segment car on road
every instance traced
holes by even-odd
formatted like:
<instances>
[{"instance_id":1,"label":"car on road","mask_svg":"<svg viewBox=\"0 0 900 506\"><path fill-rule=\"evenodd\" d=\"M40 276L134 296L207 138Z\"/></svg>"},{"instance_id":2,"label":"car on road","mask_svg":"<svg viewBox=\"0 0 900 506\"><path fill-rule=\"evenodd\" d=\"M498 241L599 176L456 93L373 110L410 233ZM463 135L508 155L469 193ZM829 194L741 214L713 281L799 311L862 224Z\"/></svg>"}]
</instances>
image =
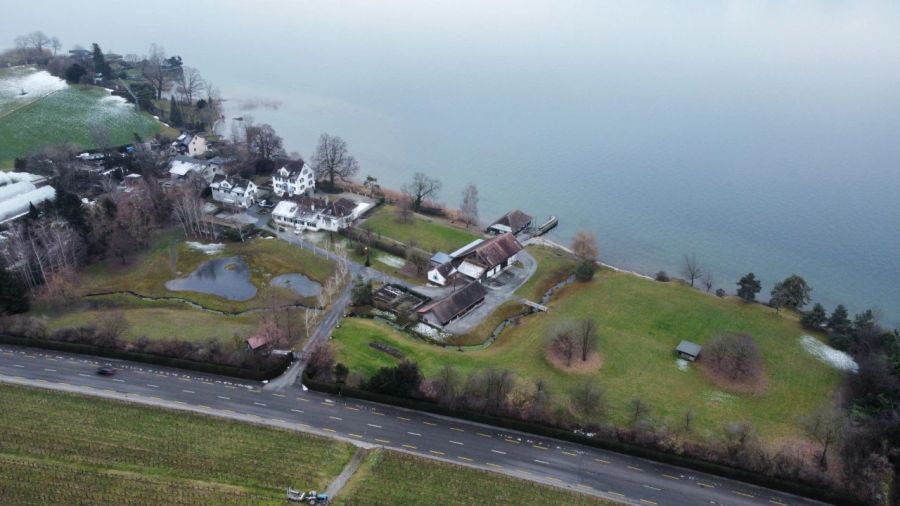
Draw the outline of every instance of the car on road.
<instances>
[{"instance_id":1,"label":"car on road","mask_svg":"<svg viewBox=\"0 0 900 506\"><path fill-rule=\"evenodd\" d=\"M105 376L111 376L115 374L116 373L116 369L111 366L107 365L106 366L102 366L97 369L96 372L98 375Z\"/></svg>"}]
</instances>

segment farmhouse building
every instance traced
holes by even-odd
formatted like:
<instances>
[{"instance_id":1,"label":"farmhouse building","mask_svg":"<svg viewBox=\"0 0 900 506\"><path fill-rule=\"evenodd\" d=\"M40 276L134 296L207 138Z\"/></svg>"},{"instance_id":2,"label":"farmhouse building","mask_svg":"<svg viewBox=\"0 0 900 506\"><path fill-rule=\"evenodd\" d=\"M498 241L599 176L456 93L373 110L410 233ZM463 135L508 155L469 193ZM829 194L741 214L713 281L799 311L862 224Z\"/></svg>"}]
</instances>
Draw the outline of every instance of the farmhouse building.
<instances>
[{"instance_id":1,"label":"farmhouse building","mask_svg":"<svg viewBox=\"0 0 900 506\"><path fill-rule=\"evenodd\" d=\"M311 168L301 160L289 162L273 173L273 190L276 196L280 197L287 196L311 195L315 188L315 180L313 172Z\"/></svg>"},{"instance_id":2,"label":"farmhouse building","mask_svg":"<svg viewBox=\"0 0 900 506\"><path fill-rule=\"evenodd\" d=\"M437 326L445 326L451 322L463 316L483 302L486 294L485 288L478 281L474 281L443 299L429 303L421 307L417 312L427 323Z\"/></svg>"},{"instance_id":3,"label":"farmhouse building","mask_svg":"<svg viewBox=\"0 0 900 506\"><path fill-rule=\"evenodd\" d=\"M459 273L472 279L481 281L495 277L516 262L517 255L522 249L521 245L512 233L508 232L479 243L470 249L455 256L453 263Z\"/></svg>"},{"instance_id":4,"label":"farmhouse building","mask_svg":"<svg viewBox=\"0 0 900 506\"><path fill-rule=\"evenodd\" d=\"M178 153L186 154L191 157L201 156L207 153L208 148L206 139L202 136L183 133L173 142L173 146Z\"/></svg>"},{"instance_id":5,"label":"farmhouse building","mask_svg":"<svg viewBox=\"0 0 900 506\"><path fill-rule=\"evenodd\" d=\"M252 206L255 202L258 189L256 185L251 181L245 179L220 175L216 175L210 187L213 200L228 205L241 207L246 209Z\"/></svg>"},{"instance_id":6,"label":"farmhouse building","mask_svg":"<svg viewBox=\"0 0 900 506\"><path fill-rule=\"evenodd\" d=\"M54 199L56 195L55 189L51 186L43 186L46 181L44 177L27 173L15 172L0 172L0 223L10 221L28 213L31 205L37 205L45 201Z\"/></svg>"},{"instance_id":7,"label":"farmhouse building","mask_svg":"<svg viewBox=\"0 0 900 506\"><path fill-rule=\"evenodd\" d=\"M485 231L492 234L501 234L508 233L517 234L531 226L534 218L517 209L509 212L490 225Z\"/></svg>"}]
</instances>

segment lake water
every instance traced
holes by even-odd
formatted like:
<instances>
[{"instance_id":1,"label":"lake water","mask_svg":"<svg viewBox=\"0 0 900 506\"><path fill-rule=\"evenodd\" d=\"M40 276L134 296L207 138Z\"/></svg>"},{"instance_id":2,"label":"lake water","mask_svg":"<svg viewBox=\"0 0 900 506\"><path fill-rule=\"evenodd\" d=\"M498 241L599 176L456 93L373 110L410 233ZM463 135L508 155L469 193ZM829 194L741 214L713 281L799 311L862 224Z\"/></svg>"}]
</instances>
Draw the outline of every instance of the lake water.
<instances>
[{"instance_id":1,"label":"lake water","mask_svg":"<svg viewBox=\"0 0 900 506\"><path fill-rule=\"evenodd\" d=\"M720 286L732 292L739 276L751 270L763 279L766 294L774 281L796 272L812 283L814 299L830 308L841 301L854 311L876 305L888 323L900 323L900 3L894 1L850 2L651 2L511 1L489 2L355 1L327 2L276 0L264 2L206 1L191 4L162 0L136 13L111 0L93 1L76 9L62 0L7 2L0 17L0 40L9 44L17 33L39 28L62 39L65 47L99 41L105 50L142 54L155 41L202 71L231 101L229 114L271 123L283 136L289 150L309 155L323 130L343 136L360 161L363 175L372 174L385 184L398 187L418 169L443 179L442 200L456 206L464 184L475 181L481 192L481 215L486 221L516 206L540 218L556 213L562 224L551 236L564 242L579 228L596 232L605 262L649 273L662 269L678 274L682 255L694 253Z\"/></svg>"},{"instance_id":2,"label":"lake water","mask_svg":"<svg viewBox=\"0 0 900 506\"><path fill-rule=\"evenodd\" d=\"M250 280L249 268L245 262L238 257L228 257L207 261L203 263L186 278L180 278L168 281L165 285L168 290L175 291L189 291L215 295L233 301L244 301L255 297L257 289Z\"/></svg>"},{"instance_id":3,"label":"lake water","mask_svg":"<svg viewBox=\"0 0 900 506\"><path fill-rule=\"evenodd\" d=\"M318 296L321 291L321 285L317 282L301 274L286 274L277 276L272 279L270 283L273 286L286 288L290 289L299 295L305 297L313 297Z\"/></svg>"}]
</instances>

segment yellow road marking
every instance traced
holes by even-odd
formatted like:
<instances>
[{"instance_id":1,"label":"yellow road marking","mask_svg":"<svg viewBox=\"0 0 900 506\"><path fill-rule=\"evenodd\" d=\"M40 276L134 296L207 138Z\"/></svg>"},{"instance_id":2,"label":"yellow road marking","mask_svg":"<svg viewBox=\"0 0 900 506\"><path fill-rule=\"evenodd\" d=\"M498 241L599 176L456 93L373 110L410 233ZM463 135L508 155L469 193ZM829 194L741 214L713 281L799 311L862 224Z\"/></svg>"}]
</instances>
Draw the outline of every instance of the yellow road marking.
<instances>
[{"instance_id":1,"label":"yellow road marking","mask_svg":"<svg viewBox=\"0 0 900 506\"><path fill-rule=\"evenodd\" d=\"M456 457L461 460L464 460L472 463L473 459L461 456Z\"/></svg>"},{"instance_id":2,"label":"yellow road marking","mask_svg":"<svg viewBox=\"0 0 900 506\"><path fill-rule=\"evenodd\" d=\"M770 500L769 502L778 506L788 506L787 504L779 501L774 500Z\"/></svg>"},{"instance_id":3,"label":"yellow road marking","mask_svg":"<svg viewBox=\"0 0 900 506\"><path fill-rule=\"evenodd\" d=\"M345 405L345 409L351 410L354 411L359 411L359 409L354 407L346 406Z\"/></svg>"},{"instance_id":4,"label":"yellow road marking","mask_svg":"<svg viewBox=\"0 0 900 506\"><path fill-rule=\"evenodd\" d=\"M488 434L480 433L475 433L479 436L490 438L492 438L492 436Z\"/></svg>"},{"instance_id":5,"label":"yellow road marking","mask_svg":"<svg viewBox=\"0 0 900 506\"><path fill-rule=\"evenodd\" d=\"M540 445L533 445L534 448L542 450L548 450L548 447L538 446Z\"/></svg>"},{"instance_id":6,"label":"yellow road marking","mask_svg":"<svg viewBox=\"0 0 900 506\"><path fill-rule=\"evenodd\" d=\"M680 478L678 477L666 474L662 474L662 476L667 478L675 480L679 480Z\"/></svg>"},{"instance_id":7,"label":"yellow road marking","mask_svg":"<svg viewBox=\"0 0 900 506\"><path fill-rule=\"evenodd\" d=\"M520 442L515 440L509 439L504 439L505 442L515 444L520 444Z\"/></svg>"},{"instance_id":8,"label":"yellow road marking","mask_svg":"<svg viewBox=\"0 0 900 506\"><path fill-rule=\"evenodd\" d=\"M432 450L430 450L430 453L442 456L446 454L443 452Z\"/></svg>"},{"instance_id":9,"label":"yellow road marking","mask_svg":"<svg viewBox=\"0 0 900 506\"><path fill-rule=\"evenodd\" d=\"M379 439L376 438L375 441L386 444L389 444L390 442L389 440Z\"/></svg>"},{"instance_id":10,"label":"yellow road marking","mask_svg":"<svg viewBox=\"0 0 900 506\"><path fill-rule=\"evenodd\" d=\"M486 465L496 468L502 468L502 466L500 465L495 464L488 462L487 461Z\"/></svg>"},{"instance_id":11,"label":"yellow road marking","mask_svg":"<svg viewBox=\"0 0 900 506\"><path fill-rule=\"evenodd\" d=\"M650 500L642 499L641 498L640 502L653 506L655 506L658 504L655 502Z\"/></svg>"},{"instance_id":12,"label":"yellow road marking","mask_svg":"<svg viewBox=\"0 0 900 506\"><path fill-rule=\"evenodd\" d=\"M593 459L596 461L605 464L610 464L610 461L602 459L596 458Z\"/></svg>"},{"instance_id":13,"label":"yellow road marking","mask_svg":"<svg viewBox=\"0 0 900 506\"><path fill-rule=\"evenodd\" d=\"M275 393L271 394L276 397L280 397L282 398L287 397L283 394Z\"/></svg>"},{"instance_id":14,"label":"yellow road marking","mask_svg":"<svg viewBox=\"0 0 900 506\"><path fill-rule=\"evenodd\" d=\"M643 472L643 470L637 467L631 466L630 465L626 468L633 470Z\"/></svg>"},{"instance_id":15,"label":"yellow road marking","mask_svg":"<svg viewBox=\"0 0 900 506\"><path fill-rule=\"evenodd\" d=\"M406 448L412 449L416 449L418 447L411 445L405 444L401 445Z\"/></svg>"},{"instance_id":16,"label":"yellow road marking","mask_svg":"<svg viewBox=\"0 0 900 506\"><path fill-rule=\"evenodd\" d=\"M563 481L557 477L549 476L546 477L550 480L561 482Z\"/></svg>"},{"instance_id":17,"label":"yellow road marking","mask_svg":"<svg viewBox=\"0 0 900 506\"><path fill-rule=\"evenodd\" d=\"M450 430L461 432L465 432L464 429L452 427L450 427Z\"/></svg>"},{"instance_id":18,"label":"yellow road marking","mask_svg":"<svg viewBox=\"0 0 900 506\"><path fill-rule=\"evenodd\" d=\"M384 413L383 413L372 411L372 414L379 416L385 416Z\"/></svg>"},{"instance_id":19,"label":"yellow road marking","mask_svg":"<svg viewBox=\"0 0 900 506\"><path fill-rule=\"evenodd\" d=\"M733 493L744 497L753 498L754 496L750 494L745 493L740 491L733 490Z\"/></svg>"},{"instance_id":20,"label":"yellow road marking","mask_svg":"<svg viewBox=\"0 0 900 506\"><path fill-rule=\"evenodd\" d=\"M363 436L358 434L350 433L348 433L349 436L357 438L362 438Z\"/></svg>"},{"instance_id":21,"label":"yellow road marking","mask_svg":"<svg viewBox=\"0 0 900 506\"><path fill-rule=\"evenodd\" d=\"M608 494L611 495L621 497L625 497L625 495L623 494L612 491L608 491Z\"/></svg>"},{"instance_id":22,"label":"yellow road marking","mask_svg":"<svg viewBox=\"0 0 900 506\"><path fill-rule=\"evenodd\" d=\"M714 485L709 484L701 482L697 482L697 485L702 487L709 488L714 488Z\"/></svg>"},{"instance_id":23,"label":"yellow road marking","mask_svg":"<svg viewBox=\"0 0 900 506\"><path fill-rule=\"evenodd\" d=\"M563 451L560 453L570 456L577 457L577 454L571 452Z\"/></svg>"},{"instance_id":24,"label":"yellow road marking","mask_svg":"<svg viewBox=\"0 0 900 506\"><path fill-rule=\"evenodd\" d=\"M336 432L334 429L326 428L321 429L324 431L333 433Z\"/></svg>"},{"instance_id":25,"label":"yellow road marking","mask_svg":"<svg viewBox=\"0 0 900 506\"><path fill-rule=\"evenodd\" d=\"M409 418L401 417L402 416L398 416L395 418L405 421L412 421Z\"/></svg>"}]
</instances>

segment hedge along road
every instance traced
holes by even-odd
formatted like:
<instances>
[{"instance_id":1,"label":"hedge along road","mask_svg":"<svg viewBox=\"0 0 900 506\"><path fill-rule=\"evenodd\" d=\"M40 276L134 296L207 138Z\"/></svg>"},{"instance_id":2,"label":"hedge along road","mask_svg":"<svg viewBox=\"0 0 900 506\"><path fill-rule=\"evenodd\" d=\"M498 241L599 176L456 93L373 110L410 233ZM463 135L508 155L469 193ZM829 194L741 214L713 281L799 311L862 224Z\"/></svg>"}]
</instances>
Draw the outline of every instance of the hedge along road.
<instances>
[{"instance_id":1,"label":"hedge along road","mask_svg":"<svg viewBox=\"0 0 900 506\"><path fill-rule=\"evenodd\" d=\"M280 391L264 391L259 383L123 361L109 361L93 357L0 345L0 382L59 390L211 415L307 432L348 441L363 447L381 447L569 489L629 504L660 505L728 504L733 505L811 505L819 502L682 468L551 439L445 417L291 388ZM120 370L112 377L96 375L96 368L107 362Z\"/></svg>"}]
</instances>

